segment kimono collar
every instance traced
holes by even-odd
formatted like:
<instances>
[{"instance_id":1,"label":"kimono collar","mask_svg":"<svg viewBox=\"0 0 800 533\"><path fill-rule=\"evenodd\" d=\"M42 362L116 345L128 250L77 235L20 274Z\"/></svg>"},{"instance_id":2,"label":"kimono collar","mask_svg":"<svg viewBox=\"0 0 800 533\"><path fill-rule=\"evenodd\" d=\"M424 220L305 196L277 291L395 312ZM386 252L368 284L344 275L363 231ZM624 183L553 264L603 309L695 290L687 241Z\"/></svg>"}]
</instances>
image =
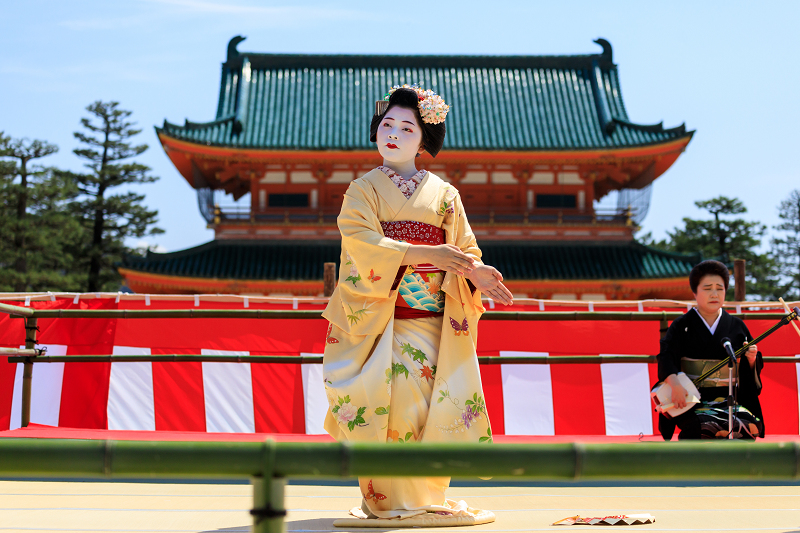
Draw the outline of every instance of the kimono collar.
<instances>
[{"instance_id":1,"label":"kimono collar","mask_svg":"<svg viewBox=\"0 0 800 533\"><path fill-rule=\"evenodd\" d=\"M394 213L392 220L416 220L410 216L409 210L413 211L421 206L426 207L433 202L436 191L432 191L426 186L431 180L433 175L428 171L410 198L407 199L391 179L382 171L376 168L362 177L369 182ZM399 215L403 214L404 218ZM424 206L421 205L421 200Z\"/></svg>"},{"instance_id":2,"label":"kimono collar","mask_svg":"<svg viewBox=\"0 0 800 533\"><path fill-rule=\"evenodd\" d=\"M722 315L722 308L719 309L717 317L713 324L710 326L702 316L696 306L694 309L700 318L703 323L708 329L713 336L720 322Z\"/></svg>"},{"instance_id":3,"label":"kimono collar","mask_svg":"<svg viewBox=\"0 0 800 533\"><path fill-rule=\"evenodd\" d=\"M431 208L431 204L437 201L439 194L444 183L440 178L428 171L426 176L409 199L401 209L395 216L395 221L408 220L420 220Z\"/></svg>"},{"instance_id":4,"label":"kimono collar","mask_svg":"<svg viewBox=\"0 0 800 533\"><path fill-rule=\"evenodd\" d=\"M428 171L424 169L421 169L410 178L406 179L402 178L397 172L390 168L382 165L377 168L386 174L392 181L397 186L407 199L411 197L424 178Z\"/></svg>"},{"instance_id":5,"label":"kimono collar","mask_svg":"<svg viewBox=\"0 0 800 533\"><path fill-rule=\"evenodd\" d=\"M712 333L711 329L699 313L699 312L691 313L689 314L693 315L693 319L700 323L702 327L701 331L708 331L708 334L713 338L718 341L724 336L724 334L730 327L729 323L731 319L730 315L722 308L720 315L714 325L716 326Z\"/></svg>"}]
</instances>

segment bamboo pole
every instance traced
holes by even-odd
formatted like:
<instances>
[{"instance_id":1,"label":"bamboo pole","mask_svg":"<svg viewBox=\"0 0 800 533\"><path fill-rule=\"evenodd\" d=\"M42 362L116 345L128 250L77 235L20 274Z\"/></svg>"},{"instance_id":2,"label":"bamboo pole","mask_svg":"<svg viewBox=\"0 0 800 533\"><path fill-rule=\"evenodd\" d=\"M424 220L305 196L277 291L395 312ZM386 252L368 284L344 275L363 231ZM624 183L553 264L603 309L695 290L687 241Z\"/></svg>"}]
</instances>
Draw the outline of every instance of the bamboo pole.
<instances>
[{"instance_id":1,"label":"bamboo pole","mask_svg":"<svg viewBox=\"0 0 800 533\"><path fill-rule=\"evenodd\" d=\"M320 319L322 311L308 310L196 309L155 310L84 310L80 309L32 310L30 315L39 318L93 318L97 319L168 318L217 318L260 319ZM682 316L684 312L590 312L586 311L544 312L535 311L526 312L488 311L482 315L481 320L522 321L654 321L673 320ZM754 320L779 320L785 315L780 313L729 313L735 317Z\"/></svg>"},{"instance_id":2,"label":"bamboo pole","mask_svg":"<svg viewBox=\"0 0 800 533\"><path fill-rule=\"evenodd\" d=\"M28 349L8 348L4 348L0 347L0 356L37 356L46 352L42 349ZM24 362L22 361L14 361L17 362Z\"/></svg>"},{"instance_id":3,"label":"bamboo pole","mask_svg":"<svg viewBox=\"0 0 800 533\"><path fill-rule=\"evenodd\" d=\"M324 263L323 281L324 297L330 297L333 293L336 282L336 263L329 262Z\"/></svg>"},{"instance_id":4,"label":"bamboo pole","mask_svg":"<svg viewBox=\"0 0 800 533\"><path fill-rule=\"evenodd\" d=\"M284 519L286 514L284 502L285 478L276 476L276 443L270 439L264 442L261 475L252 478L251 483L253 487L253 508L250 512L253 517L253 525L252 532L257 533L285 533Z\"/></svg>"},{"instance_id":5,"label":"bamboo pole","mask_svg":"<svg viewBox=\"0 0 800 533\"><path fill-rule=\"evenodd\" d=\"M123 362L215 362L277 364L322 364L323 356L281 356L235 355L165 354L141 355L113 354L115 355L88 355L38 356L34 359L34 363L58 363L69 362L92 363ZM604 364L627 363L655 363L658 357L649 355L572 355L570 356L515 356L511 357L489 356L478 356L478 362L483 365L528 364ZM781 363L800 363L800 356L763 356L764 362ZM26 362L27 357L17 355L8 357L8 363Z\"/></svg>"},{"instance_id":6,"label":"bamboo pole","mask_svg":"<svg viewBox=\"0 0 800 533\"><path fill-rule=\"evenodd\" d=\"M21 410L21 427L28 427L30 420L32 389L33 361L31 357L25 357L23 360L22 401ZM25 318L25 350L35 350L38 328L38 319L35 317Z\"/></svg>"},{"instance_id":7,"label":"bamboo pole","mask_svg":"<svg viewBox=\"0 0 800 533\"><path fill-rule=\"evenodd\" d=\"M274 446L273 477L341 478L357 476L444 476L460 477L491 476L502 479L574 480L642 479L647 480L800 480L800 442L695 442L612 443L506 444L422 443L411 446L371 443L338 443L194 442L21 439L0 439L0 476L112 478L126 477L177 478L249 478L268 475L268 446Z\"/></svg>"},{"instance_id":8,"label":"bamboo pole","mask_svg":"<svg viewBox=\"0 0 800 533\"><path fill-rule=\"evenodd\" d=\"M665 319L661 319L660 322L659 330L660 334L660 339L664 339L668 330L669 326L669 321Z\"/></svg>"},{"instance_id":9,"label":"bamboo pole","mask_svg":"<svg viewBox=\"0 0 800 533\"><path fill-rule=\"evenodd\" d=\"M343 478L358 476L442 476L461 477L490 476L501 479L574 480L800 480L800 442L754 444L734 441L691 443L563 444L419 444L412 446L397 446L375 443L316 443L184 442L36 439L0 439L0 477L20 476L37 478L74 477L97 479L134 477L165 478L250 478L253 489L253 531L257 533L285 533L284 487L286 477Z\"/></svg>"},{"instance_id":10,"label":"bamboo pole","mask_svg":"<svg viewBox=\"0 0 800 533\"><path fill-rule=\"evenodd\" d=\"M3 312L12 315L28 317L33 316L35 311L34 309L5 304L0 303L0 312Z\"/></svg>"},{"instance_id":11,"label":"bamboo pole","mask_svg":"<svg viewBox=\"0 0 800 533\"><path fill-rule=\"evenodd\" d=\"M112 355L83 355L39 356L34 362L41 363L78 362L89 363L126 362L208 362L294 364L320 364L324 361L322 356L275 356L222 354L218 355L183 354L152 354L148 355L140 354L116 354ZM479 364L493 365L502 364L597 364L620 363L651 363L656 362L656 357L648 355L573 355L571 356L517 356L511 357L489 356L478 356ZM25 358L18 356L12 356L8 359L10 363L22 362Z\"/></svg>"}]
</instances>

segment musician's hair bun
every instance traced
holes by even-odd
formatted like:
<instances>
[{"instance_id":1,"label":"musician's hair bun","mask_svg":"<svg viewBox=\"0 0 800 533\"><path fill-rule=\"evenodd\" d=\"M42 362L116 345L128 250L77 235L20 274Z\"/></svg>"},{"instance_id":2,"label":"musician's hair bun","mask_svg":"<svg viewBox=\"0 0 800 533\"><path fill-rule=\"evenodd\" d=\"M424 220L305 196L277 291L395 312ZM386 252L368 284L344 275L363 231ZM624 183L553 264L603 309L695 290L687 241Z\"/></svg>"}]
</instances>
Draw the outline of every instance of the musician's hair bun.
<instances>
[{"instance_id":1,"label":"musician's hair bun","mask_svg":"<svg viewBox=\"0 0 800 533\"><path fill-rule=\"evenodd\" d=\"M730 273L727 267L722 262L714 260L705 260L695 266L692 270L689 276L689 283L693 294L697 294L697 289L703 277L709 275L717 275L721 277L726 291L728 290L729 284Z\"/></svg>"}]
</instances>

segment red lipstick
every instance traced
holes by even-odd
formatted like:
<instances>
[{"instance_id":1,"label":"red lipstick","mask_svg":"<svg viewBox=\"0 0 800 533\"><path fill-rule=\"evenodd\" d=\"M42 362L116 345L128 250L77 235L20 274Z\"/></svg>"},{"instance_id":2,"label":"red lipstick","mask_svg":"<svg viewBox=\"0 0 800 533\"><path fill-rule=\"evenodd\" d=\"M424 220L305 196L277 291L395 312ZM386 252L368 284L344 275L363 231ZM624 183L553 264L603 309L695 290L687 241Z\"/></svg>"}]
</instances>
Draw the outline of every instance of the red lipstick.
<instances>
[{"instance_id":1,"label":"red lipstick","mask_svg":"<svg viewBox=\"0 0 800 533\"><path fill-rule=\"evenodd\" d=\"M398 148L395 144L391 143L387 143L386 146L391 149L396 149Z\"/></svg>"}]
</instances>

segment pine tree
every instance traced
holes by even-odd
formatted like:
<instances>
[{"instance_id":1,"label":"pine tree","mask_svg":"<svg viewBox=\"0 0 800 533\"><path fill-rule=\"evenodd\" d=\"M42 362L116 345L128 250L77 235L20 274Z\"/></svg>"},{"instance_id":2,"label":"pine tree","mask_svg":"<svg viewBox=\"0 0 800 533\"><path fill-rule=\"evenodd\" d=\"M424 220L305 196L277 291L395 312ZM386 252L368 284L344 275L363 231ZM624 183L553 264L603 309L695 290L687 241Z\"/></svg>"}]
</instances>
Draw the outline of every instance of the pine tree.
<instances>
[{"instance_id":1,"label":"pine tree","mask_svg":"<svg viewBox=\"0 0 800 533\"><path fill-rule=\"evenodd\" d=\"M773 227L783 234L772 239L771 255L778 265L779 273L782 279L776 292L788 300L800 301L800 189L792 190L787 198L780 203L778 210L782 223Z\"/></svg>"},{"instance_id":2,"label":"pine tree","mask_svg":"<svg viewBox=\"0 0 800 533\"><path fill-rule=\"evenodd\" d=\"M147 173L152 169L144 165L130 160L146 151L147 145L129 145L130 139L141 132L128 118L133 113L119 108L119 103L97 101L85 108L92 116L80 119L85 132L75 132L74 135L84 146L73 151L77 156L87 161L84 165L91 171L86 173L68 173L75 180L81 195L80 200L73 203L73 212L82 221L89 234L88 242L81 251L87 275L86 289L89 293L104 290L116 290L119 286L119 276L114 267L130 249L125 246L125 239L132 237L143 237L164 232L153 225L157 222L157 211L147 209L141 204L145 196L129 192L111 193L114 189L126 185L155 182L158 178Z\"/></svg>"},{"instance_id":3,"label":"pine tree","mask_svg":"<svg viewBox=\"0 0 800 533\"><path fill-rule=\"evenodd\" d=\"M42 140L13 139L0 135L0 177L0 251L2 255L0 275L0 290L12 290L16 292L35 291L68 291L77 289L70 246L80 239L81 229L69 215L65 204L74 197L76 190L73 184L60 178L59 173L51 168L32 163L56 152L58 147Z\"/></svg>"},{"instance_id":4,"label":"pine tree","mask_svg":"<svg viewBox=\"0 0 800 533\"><path fill-rule=\"evenodd\" d=\"M720 196L709 200L696 201L695 205L711 214L713 218L709 220L683 218L684 228L676 228L671 232L667 232L667 238L661 241L654 242L649 234L643 235L643 243L669 251L683 253L701 253L706 258L715 258L729 265L736 259L744 259L746 263L747 294L753 296L772 297L776 278L776 266L774 260L767 254L758 253L757 249L760 245L767 228L763 223L729 217L746 213L747 209L739 199ZM728 295L728 299L734 298L732 289Z\"/></svg>"}]
</instances>

